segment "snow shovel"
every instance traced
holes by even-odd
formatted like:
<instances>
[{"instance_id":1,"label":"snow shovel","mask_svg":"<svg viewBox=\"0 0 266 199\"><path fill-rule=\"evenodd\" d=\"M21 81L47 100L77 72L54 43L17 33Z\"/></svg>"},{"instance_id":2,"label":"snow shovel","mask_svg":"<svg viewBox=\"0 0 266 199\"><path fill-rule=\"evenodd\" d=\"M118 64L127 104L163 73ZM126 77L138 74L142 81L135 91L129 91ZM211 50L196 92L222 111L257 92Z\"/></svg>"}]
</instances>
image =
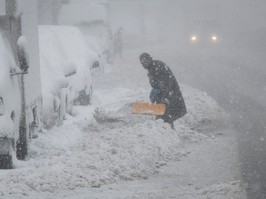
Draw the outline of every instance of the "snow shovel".
<instances>
[{"instance_id":1,"label":"snow shovel","mask_svg":"<svg viewBox=\"0 0 266 199\"><path fill-rule=\"evenodd\" d=\"M157 103L146 103L140 102L136 102L134 103L133 104L132 113L135 114L152 115L156 115L161 116L159 115L164 115L165 109L166 108L165 104Z\"/></svg>"}]
</instances>

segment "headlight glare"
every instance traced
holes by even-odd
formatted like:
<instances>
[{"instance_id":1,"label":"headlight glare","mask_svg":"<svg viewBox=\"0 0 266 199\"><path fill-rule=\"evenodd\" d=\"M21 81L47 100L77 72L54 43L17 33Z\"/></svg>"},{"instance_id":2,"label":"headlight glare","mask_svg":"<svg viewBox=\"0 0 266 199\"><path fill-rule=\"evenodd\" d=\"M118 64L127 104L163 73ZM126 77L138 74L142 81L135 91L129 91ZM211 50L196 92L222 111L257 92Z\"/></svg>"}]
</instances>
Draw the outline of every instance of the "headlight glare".
<instances>
[{"instance_id":1,"label":"headlight glare","mask_svg":"<svg viewBox=\"0 0 266 199\"><path fill-rule=\"evenodd\" d=\"M214 36L211 36L211 41L216 42L218 39L216 35L212 35Z\"/></svg>"}]
</instances>

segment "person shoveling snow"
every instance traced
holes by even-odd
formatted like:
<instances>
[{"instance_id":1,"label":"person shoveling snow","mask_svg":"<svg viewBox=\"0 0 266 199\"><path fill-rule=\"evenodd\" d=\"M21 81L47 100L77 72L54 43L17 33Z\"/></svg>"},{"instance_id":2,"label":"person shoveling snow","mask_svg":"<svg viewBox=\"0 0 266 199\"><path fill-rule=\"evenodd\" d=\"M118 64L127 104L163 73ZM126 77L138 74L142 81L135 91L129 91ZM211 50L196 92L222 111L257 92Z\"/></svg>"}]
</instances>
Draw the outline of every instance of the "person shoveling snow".
<instances>
[{"instance_id":1,"label":"person shoveling snow","mask_svg":"<svg viewBox=\"0 0 266 199\"><path fill-rule=\"evenodd\" d=\"M150 84L152 88L150 95L150 100L152 103L165 104L165 110L162 115L158 115L155 117L163 119L163 121L169 123L172 129L174 128L173 122L178 119L184 116L187 112L186 107L180 88L174 75L170 69L166 64L159 60L153 60L151 56L147 53L142 53L139 58L142 65L148 72L148 76ZM157 106L152 106L148 103L148 108Z\"/></svg>"}]
</instances>

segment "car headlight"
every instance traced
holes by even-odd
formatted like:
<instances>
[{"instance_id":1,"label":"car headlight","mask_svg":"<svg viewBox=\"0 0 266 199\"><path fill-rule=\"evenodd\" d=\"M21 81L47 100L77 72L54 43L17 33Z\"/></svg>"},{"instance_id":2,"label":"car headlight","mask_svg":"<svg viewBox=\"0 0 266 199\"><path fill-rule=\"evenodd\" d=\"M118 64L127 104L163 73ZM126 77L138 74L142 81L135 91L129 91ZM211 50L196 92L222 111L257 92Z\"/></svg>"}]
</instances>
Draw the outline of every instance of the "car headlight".
<instances>
[{"instance_id":1,"label":"car headlight","mask_svg":"<svg viewBox=\"0 0 266 199\"><path fill-rule=\"evenodd\" d=\"M217 42L218 39L216 35L212 35L211 38L212 43L213 42Z\"/></svg>"},{"instance_id":2,"label":"car headlight","mask_svg":"<svg viewBox=\"0 0 266 199\"><path fill-rule=\"evenodd\" d=\"M196 42L198 40L197 36L193 35L190 40L193 42Z\"/></svg>"},{"instance_id":3,"label":"car headlight","mask_svg":"<svg viewBox=\"0 0 266 199\"><path fill-rule=\"evenodd\" d=\"M4 98L0 97L0 116L4 115L4 104L3 99Z\"/></svg>"}]
</instances>

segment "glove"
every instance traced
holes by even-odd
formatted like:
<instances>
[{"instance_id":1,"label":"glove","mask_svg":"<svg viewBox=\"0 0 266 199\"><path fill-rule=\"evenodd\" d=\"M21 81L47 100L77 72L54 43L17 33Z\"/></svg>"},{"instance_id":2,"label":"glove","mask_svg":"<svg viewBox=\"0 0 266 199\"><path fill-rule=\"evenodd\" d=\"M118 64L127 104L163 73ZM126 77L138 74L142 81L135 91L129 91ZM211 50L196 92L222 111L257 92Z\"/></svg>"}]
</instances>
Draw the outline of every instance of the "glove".
<instances>
[{"instance_id":1,"label":"glove","mask_svg":"<svg viewBox=\"0 0 266 199\"><path fill-rule=\"evenodd\" d=\"M158 100L160 92L160 90L158 89L153 88L150 93L150 96L149 97L151 102L154 103Z\"/></svg>"}]
</instances>

